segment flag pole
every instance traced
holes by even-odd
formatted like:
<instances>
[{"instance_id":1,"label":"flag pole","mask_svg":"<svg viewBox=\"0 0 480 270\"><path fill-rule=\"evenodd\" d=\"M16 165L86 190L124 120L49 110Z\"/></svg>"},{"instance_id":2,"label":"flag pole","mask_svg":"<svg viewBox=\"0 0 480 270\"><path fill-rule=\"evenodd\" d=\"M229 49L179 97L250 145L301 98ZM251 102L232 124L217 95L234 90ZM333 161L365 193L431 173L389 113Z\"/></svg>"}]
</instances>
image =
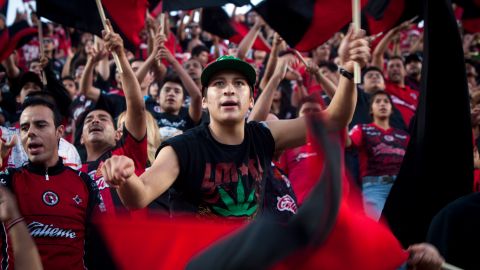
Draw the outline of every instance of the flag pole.
<instances>
[{"instance_id":1,"label":"flag pole","mask_svg":"<svg viewBox=\"0 0 480 270\"><path fill-rule=\"evenodd\" d=\"M105 31L110 32L110 30L106 23L106 16L103 7L101 3L101 0L96 0L96 3L101 20ZM113 57L118 71L119 71L120 74L123 73L123 69L122 69L118 55L114 52L112 52Z\"/></svg>"},{"instance_id":2,"label":"flag pole","mask_svg":"<svg viewBox=\"0 0 480 270\"><path fill-rule=\"evenodd\" d=\"M43 59L45 56L44 46L43 39L43 30L41 21L41 17L37 15L37 23L38 35L40 51L40 59ZM47 83L47 82L45 74L42 67L41 78L41 79L44 85Z\"/></svg>"},{"instance_id":3,"label":"flag pole","mask_svg":"<svg viewBox=\"0 0 480 270\"><path fill-rule=\"evenodd\" d=\"M308 65L306 61L302 55L295 49L293 49L293 51L295 54L305 66L306 67L308 67Z\"/></svg>"},{"instance_id":4,"label":"flag pole","mask_svg":"<svg viewBox=\"0 0 480 270\"><path fill-rule=\"evenodd\" d=\"M361 22L360 20L361 16L360 11L360 0L352 0L352 13L353 25L355 33L356 33L360 30L361 26ZM360 84L361 82L361 71L359 63L355 63L354 66L354 80L355 84Z\"/></svg>"},{"instance_id":5,"label":"flag pole","mask_svg":"<svg viewBox=\"0 0 480 270\"><path fill-rule=\"evenodd\" d=\"M453 265L449 264L445 262L443 263L442 264L441 269L444 270L464 270L461 268L459 268Z\"/></svg>"}]
</instances>

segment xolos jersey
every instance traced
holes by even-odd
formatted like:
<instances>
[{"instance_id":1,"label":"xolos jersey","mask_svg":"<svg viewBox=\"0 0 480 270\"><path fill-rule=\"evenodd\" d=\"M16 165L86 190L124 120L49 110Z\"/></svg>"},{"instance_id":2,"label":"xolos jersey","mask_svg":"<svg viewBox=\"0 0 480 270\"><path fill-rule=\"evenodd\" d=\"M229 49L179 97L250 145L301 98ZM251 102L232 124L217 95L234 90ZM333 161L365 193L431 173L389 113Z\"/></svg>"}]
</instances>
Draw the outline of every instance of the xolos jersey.
<instances>
[{"instance_id":1,"label":"xolos jersey","mask_svg":"<svg viewBox=\"0 0 480 270\"><path fill-rule=\"evenodd\" d=\"M44 269L85 269L84 257L85 253L85 236L91 213L99 202L98 190L95 183L85 174L67 167L60 160L55 166L48 168L28 164L19 169L8 169L0 174L0 183L10 189L16 196L20 212L23 217L40 253ZM5 226L0 232L2 240L1 251L2 258L1 269L14 269L11 243L6 235Z\"/></svg>"}]
</instances>

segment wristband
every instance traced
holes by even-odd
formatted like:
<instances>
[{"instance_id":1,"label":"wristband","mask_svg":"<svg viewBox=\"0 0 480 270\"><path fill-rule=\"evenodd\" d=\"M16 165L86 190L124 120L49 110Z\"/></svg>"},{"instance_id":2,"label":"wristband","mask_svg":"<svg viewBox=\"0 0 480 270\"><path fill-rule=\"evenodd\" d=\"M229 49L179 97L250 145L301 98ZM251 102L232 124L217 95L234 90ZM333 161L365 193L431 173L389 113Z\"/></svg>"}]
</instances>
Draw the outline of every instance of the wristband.
<instances>
[{"instance_id":1,"label":"wristband","mask_svg":"<svg viewBox=\"0 0 480 270\"><path fill-rule=\"evenodd\" d=\"M339 69L339 73L343 76L350 80L353 80L354 76L354 74L348 71L341 67Z\"/></svg>"},{"instance_id":2,"label":"wristband","mask_svg":"<svg viewBox=\"0 0 480 270\"><path fill-rule=\"evenodd\" d=\"M7 232L15 225L25 220L23 217L18 217L20 218L17 218L7 223L6 222L5 228Z\"/></svg>"}]
</instances>

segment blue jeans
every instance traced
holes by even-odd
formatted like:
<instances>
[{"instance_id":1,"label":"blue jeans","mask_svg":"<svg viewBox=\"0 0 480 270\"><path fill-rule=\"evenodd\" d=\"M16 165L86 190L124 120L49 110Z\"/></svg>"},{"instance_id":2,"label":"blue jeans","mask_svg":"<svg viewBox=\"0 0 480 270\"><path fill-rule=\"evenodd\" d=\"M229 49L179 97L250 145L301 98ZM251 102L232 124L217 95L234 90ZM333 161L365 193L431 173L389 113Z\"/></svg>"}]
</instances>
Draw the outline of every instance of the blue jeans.
<instances>
[{"instance_id":1,"label":"blue jeans","mask_svg":"<svg viewBox=\"0 0 480 270\"><path fill-rule=\"evenodd\" d=\"M362 178L362 186L363 204L366 215L377 221L379 220L387 198L395 180L397 176L366 176Z\"/></svg>"}]
</instances>

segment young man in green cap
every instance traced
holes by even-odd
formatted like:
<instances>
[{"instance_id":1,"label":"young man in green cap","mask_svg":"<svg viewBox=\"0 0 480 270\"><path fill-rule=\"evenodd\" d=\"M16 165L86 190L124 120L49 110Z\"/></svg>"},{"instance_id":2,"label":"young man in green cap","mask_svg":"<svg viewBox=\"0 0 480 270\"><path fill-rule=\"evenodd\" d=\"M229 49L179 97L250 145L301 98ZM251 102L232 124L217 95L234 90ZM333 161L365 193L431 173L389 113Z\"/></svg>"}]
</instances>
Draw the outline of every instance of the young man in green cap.
<instances>
[{"instance_id":1,"label":"young man in green cap","mask_svg":"<svg viewBox=\"0 0 480 270\"><path fill-rule=\"evenodd\" d=\"M255 71L249 64L231 56L223 56L208 66L203 72L201 78L203 89L203 105L210 113L210 122L164 142L159 148L156 159L151 168L139 177L134 174L134 164L131 159L121 156L115 156L106 161L102 169L104 177L111 187L115 187L123 203L130 208L143 208L153 201L170 187L174 187L178 194L176 201L180 201L199 216L220 216L246 218L254 216L262 205L263 186L266 169L270 164L273 152L304 144L306 139L306 119L281 120L258 123L254 122L246 123L245 117L248 111L253 105L253 87L255 83ZM351 76L355 60L362 66L368 61L370 50L362 34L355 34L350 29L339 50L344 71L335 95L330 106L322 114L328 128L336 130L346 127L352 116L356 100L356 93Z\"/></svg>"}]
</instances>

